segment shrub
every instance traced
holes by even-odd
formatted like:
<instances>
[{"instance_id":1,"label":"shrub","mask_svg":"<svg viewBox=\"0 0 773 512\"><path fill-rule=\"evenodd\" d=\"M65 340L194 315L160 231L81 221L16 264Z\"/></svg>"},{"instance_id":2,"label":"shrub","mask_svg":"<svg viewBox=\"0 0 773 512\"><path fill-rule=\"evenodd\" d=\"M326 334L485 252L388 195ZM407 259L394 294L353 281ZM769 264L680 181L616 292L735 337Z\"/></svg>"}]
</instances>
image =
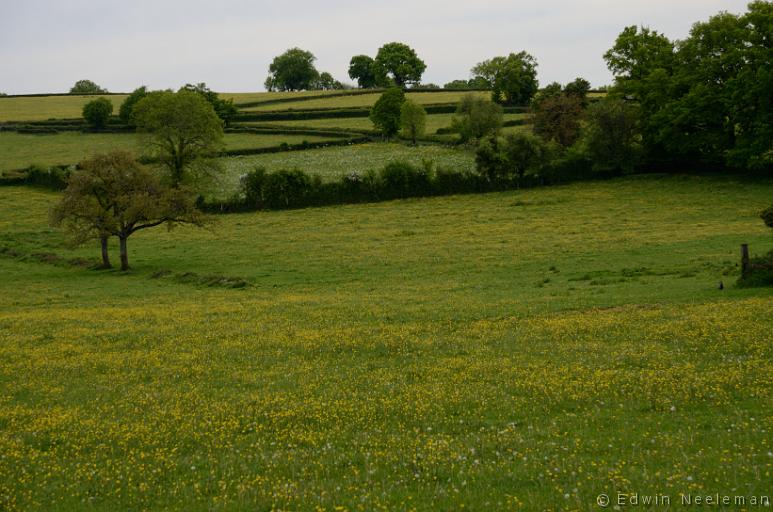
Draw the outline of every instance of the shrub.
<instances>
[{"instance_id":1,"label":"shrub","mask_svg":"<svg viewBox=\"0 0 773 512\"><path fill-rule=\"evenodd\" d=\"M370 118L373 123L382 133L385 138L390 138L396 134L400 128L401 108L405 98L404 92L398 88L391 88L382 94L375 104L370 114Z\"/></svg>"},{"instance_id":2,"label":"shrub","mask_svg":"<svg viewBox=\"0 0 773 512\"><path fill-rule=\"evenodd\" d=\"M453 119L452 124L453 130L459 133L462 141L479 140L489 135L494 135L498 134L503 122L503 111L501 106L491 101L476 96L472 94L466 94L462 99L459 104L456 111L457 116Z\"/></svg>"},{"instance_id":3,"label":"shrub","mask_svg":"<svg viewBox=\"0 0 773 512\"><path fill-rule=\"evenodd\" d=\"M773 228L773 206L769 207L761 213L761 217L766 225L771 228Z\"/></svg>"},{"instance_id":4,"label":"shrub","mask_svg":"<svg viewBox=\"0 0 773 512\"><path fill-rule=\"evenodd\" d=\"M307 206L309 197L311 195L313 182L311 178L302 171L296 169L294 170L281 170L274 173L266 174L261 187L261 194L263 203L266 207L274 209L287 208L295 208Z\"/></svg>"},{"instance_id":5,"label":"shrub","mask_svg":"<svg viewBox=\"0 0 773 512\"><path fill-rule=\"evenodd\" d=\"M132 112L135 104L145 97L148 93L146 86L141 86L133 91L122 103L119 109L119 117L126 125L134 126L134 124Z\"/></svg>"},{"instance_id":6,"label":"shrub","mask_svg":"<svg viewBox=\"0 0 773 512\"><path fill-rule=\"evenodd\" d=\"M409 163L401 161L397 161L389 163L385 166L381 173L381 179L384 198L403 198L430 195L432 190L432 169L426 165L422 168L416 167Z\"/></svg>"},{"instance_id":7,"label":"shrub","mask_svg":"<svg viewBox=\"0 0 773 512\"><path fill-rule=\"evenodd\" d=\"M82 114L84 118L93 128L100 129L105 127L113 111L113 106L111 101L105 98L98 98L87 103L83 108Z\"/></svg>"}]
</instances>

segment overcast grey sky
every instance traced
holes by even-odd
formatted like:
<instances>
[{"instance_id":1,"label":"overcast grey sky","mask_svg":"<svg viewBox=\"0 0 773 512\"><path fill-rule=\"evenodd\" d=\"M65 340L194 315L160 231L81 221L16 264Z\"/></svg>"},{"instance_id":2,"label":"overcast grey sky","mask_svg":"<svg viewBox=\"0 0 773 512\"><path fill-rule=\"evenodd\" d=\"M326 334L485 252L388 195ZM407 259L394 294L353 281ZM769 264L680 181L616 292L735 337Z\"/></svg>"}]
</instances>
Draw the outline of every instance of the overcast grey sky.
<instances>
[{"instance_id":1,"label":"overcast grey sky","mask_svg":"<svg viewBox=\"0 0 773 512\"><path fill-rule=\"evenodd\" d=\"M692 24L720 11L743 12L748 0L478 0L461 2L453 0L393 0L377 2L361 0L294 1L200 0L0 0L0 91L12 94L67 91L77 79L88 78L113 91L128 91L142 84L157 88L176 88L187 82L205 82L214 90L232 92L261 90L271 58L294 45L312 51L317 57L317 68L348 82L347 70L350 57L361 53L373 55L384 42L401 41L410 44L428 65L423 81L441 84L467 76L475 63L490 57L524 49L537 58L540 83L565 82L582 75L597 86L612 82L602 57L624 26L643 23L673 38L685 38Z\"/></svg>"}]
</instances>

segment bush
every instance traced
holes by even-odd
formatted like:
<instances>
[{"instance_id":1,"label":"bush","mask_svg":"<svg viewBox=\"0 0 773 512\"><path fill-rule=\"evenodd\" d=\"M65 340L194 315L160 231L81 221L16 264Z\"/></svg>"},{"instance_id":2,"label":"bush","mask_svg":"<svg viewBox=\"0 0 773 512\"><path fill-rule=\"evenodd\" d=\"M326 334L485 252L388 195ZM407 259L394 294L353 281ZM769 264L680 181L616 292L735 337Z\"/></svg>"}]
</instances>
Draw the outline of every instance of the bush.
<instances>
[{"instance_id":1,"label":"bush","mask_svg":"<svg viewBox=\"0 0 773 512\"><path fill-rule=\"evenodd\" d=\"M100 129L105 127L113 111L113 106L111 101L105 98L99 98L89 102L84 106L82 111L83 117L93 128Z\"/></svg>"},{"instance_id":2,"label":"bush","mask_svg":"<svg viewBox=\"0 0 773 512\"><path fill-rule=\"evenodd\" d=\"M457 116L452 120L452 129L460 134L462 142L466 142L472 140L479 140L489 135L497 135L503 123L503 110L501 106L491 101L467 93L462 99L459 104L456 111Z\"/></svg>"},{"instance_id":3,"label":"bush","mask_svg":"<svg viewBox=\"0 0 773 512\"><path fill-rule=\"evenodd\" d=\"M385 198L404 198L430 195L432 188L432 177L431 168L418 168L409 163L401 161L398 161L387 164L381 173L381 178L383 190L383 194Z\"/></svg>"},{"instance_id":4,"label":"bush","mask_svg":"<svg viewBox=\"0 0 773 512\"><path fill-rule=\"evenodd\" d=\"M71 167L60 166L46 167L35 165L27 169L27 174L24 180L26 184L57 190L64 190L67 186L67 181L72 171Z\"/></svg>"},{"instance_id":5,"label":"bush","mask_svg":"<svg viewBox=\"0 0 773 512\"><path fill-rule=\"evenodd\" d=\"M761 217L766 225L771 228L773 228L773 205L765 210L761 213Z\"/></svg>"},{"instance_id":6,"label":"bush","mask_svg":"<svg viewBox=\"0 0 773 512\"><path fill-rule=\"evenodd\" d=\"M119 116L123 123L134 127L132 112L135 104L148 95L147 86L141 86L133 91L122 103L119 109Z\"/></svg>"}]
</instances>

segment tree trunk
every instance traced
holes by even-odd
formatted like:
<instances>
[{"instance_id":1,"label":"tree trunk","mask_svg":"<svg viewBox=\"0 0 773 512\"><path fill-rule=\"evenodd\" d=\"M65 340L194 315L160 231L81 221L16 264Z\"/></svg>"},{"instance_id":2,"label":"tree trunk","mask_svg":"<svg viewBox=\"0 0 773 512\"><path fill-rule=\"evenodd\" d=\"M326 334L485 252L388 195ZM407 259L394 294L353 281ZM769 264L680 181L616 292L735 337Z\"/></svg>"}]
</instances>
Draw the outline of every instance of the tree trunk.
<instances>
[{"instance_id":1,"label":"tree trunk","mask_svg":"<svg viewBox=\"0 0 773 512\"><path fill-rule=\"evenodd\" d=\"M108 269L112 268L109 258L108 245L108 237L105 236L100 238L101 251L102 259L102 269Z\"/></svg>"},{"instance_id":2,"label":"tree trunk","mask_svg":"<svg viewBox=\"0 0 773 512\"><path fill-rule=\"evenodd\" d=\"M130 268L129 265L127 247L127 237L119 237L120 254L121 262L121 270L124 271L128 270Z\"/></svg>"}]
</instances>

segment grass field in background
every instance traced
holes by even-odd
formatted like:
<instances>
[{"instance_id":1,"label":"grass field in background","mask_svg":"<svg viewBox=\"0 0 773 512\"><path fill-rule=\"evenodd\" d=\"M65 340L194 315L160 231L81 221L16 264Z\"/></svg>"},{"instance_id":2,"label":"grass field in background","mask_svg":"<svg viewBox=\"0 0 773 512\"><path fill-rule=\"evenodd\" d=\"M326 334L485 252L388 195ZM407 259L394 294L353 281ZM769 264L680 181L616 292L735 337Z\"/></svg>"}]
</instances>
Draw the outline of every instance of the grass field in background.
<instances>
[{"instance_id":1,"label":"grass field in background","mask_svg":"<svg viewBox=\"0 0 773 512\"><path fill-rule=\"evenodd\" d=\"M333 118L302 120L292 120L261 122L256 122L244 123L247 125L266 126L283 127L308 127L316 129L325 129L376 130L371 120L367 117L360 117L356 118ZM455 114L432 114L427 116L426 123L426 135L432 135L440 128L447 128L451 126ZM530 114L504 114L503 121L520 120L528 118Z\"/></svg>"},{"instance_id":2,"label":"grass field in background","mask_svg":"<svg viewBox=\"0 0 773 512\"><path fill-rule=\"evenodd\" d=\"M371 94L363 94L313 99L277 104L260 105L243 109L247 112L254 111L267 111L296 109L312 109L372 107L381 95L381 91ZM472 94L490 98L490 93L486 92L452 91L444 91L440 92L406 92L406 98L423 105L449 103L456 103L466 94Z\"/></svg>"},{"instance_id":3,"label":"grass field in background","mask_svg":"<svg viewBox=\"0 0 773 512\"><path fill-rule=\"evenodd\" d=\"M111 101L116 115L121 104L127 96L120 95L109 95L105 96L95 95L80 96L76 95L62 95L60 96L26 97L0 97L0 122L15 121L43 121L51 119L76 119L82 117L82 110L85 104L99 97L104 97Z\"/></svg>"},{"instance_id":4,"label":"grass field in background","mask_svg":"<svg viewBox=\"0 0 773 512\"><path fill-rule=\"evenodd\" d=\"M769 495L773 386L771 289L733 289L739 243L749 243L754 254L773 249L770 232L756 216L769 205L773 184L714 177L641 177L544 189L218 217L210 229L148 230L128 240L133 271L125 274L41 263L45 257L0 257L0 454L0 492L5 510L376 510L595 510L599 493ZM0 248L97 260L97 246L66 249L61 233L47 226L47 210L59 195L26 188L0 188ZM183 273L240 277L251 286L237 290L186 285Z\"/></svg>"},{"instance_id":5,"label":"grass field in background","mask_svg":"<svg viewBox=\"0 0 773 512\"><path fill-rule=\"evenodd\" d=\"M75 164L95 153L102 153L118 149L130 151L141 154L143 148L139 145L139 137L132 133L93 133L65 132L49 135L20 134L12 132L1 132L0 137L0 171L26 168L32 165L52 165ZM278 146L284 142L288 144L299 144L304 141L317 142L332 140L331 138L309 135L254 134L246 133L229 133L224 136L225 148L229 150L272 147Z\"/></svg>"},{"instance_id":6,"label":"grass field in background","mask_svg":"<svg viewBox=\"0 0 773 512\"><path fill-rule=\"evenodd\" d=\"M458 170L475 170L474 153L463 149L450 148L437 145L420 145L415 147L402 143L369 143L344 146L268 154L231 157L221 159L225 171L219 179L220 187L217 195L227 196L236 191L240 176L261 165L271 171L283 169L299 169L311 174L321 175L325 180L332 180L353 172L363 174L370 170L377 171L383 168L387 163L398 160L420 165L425 160L432 160L437 166Z\"/></svg>"}]
</instances>

